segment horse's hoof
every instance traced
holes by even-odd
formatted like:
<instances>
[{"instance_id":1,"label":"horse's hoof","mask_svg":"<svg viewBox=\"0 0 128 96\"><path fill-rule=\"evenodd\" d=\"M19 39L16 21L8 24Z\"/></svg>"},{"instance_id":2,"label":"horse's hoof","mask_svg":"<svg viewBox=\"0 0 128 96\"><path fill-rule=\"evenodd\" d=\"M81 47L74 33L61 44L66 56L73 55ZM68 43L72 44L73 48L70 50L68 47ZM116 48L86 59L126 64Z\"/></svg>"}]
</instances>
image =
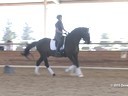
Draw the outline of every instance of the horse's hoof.
<instances>
[{"instance_id":1,"label":"horse's hoof","mask_svg":"<svg viewBox=\"0 0 128 96\"><path fill-rule=\"evenodd\" d=\"M55 72L53 75L54 76L56 76Z\"/></svg>"}]
</instances>

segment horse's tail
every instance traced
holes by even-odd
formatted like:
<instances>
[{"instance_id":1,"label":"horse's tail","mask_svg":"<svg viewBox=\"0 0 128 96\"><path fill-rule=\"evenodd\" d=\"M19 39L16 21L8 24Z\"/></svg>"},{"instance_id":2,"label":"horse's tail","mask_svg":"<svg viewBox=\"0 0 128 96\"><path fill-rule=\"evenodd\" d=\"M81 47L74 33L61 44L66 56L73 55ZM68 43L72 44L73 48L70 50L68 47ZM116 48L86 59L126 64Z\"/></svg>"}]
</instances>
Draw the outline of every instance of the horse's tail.
<instances>
[{"instance_id":1,"label":"horse's tail","mask_svg":"<svg viewBox=\"0 0 128 96\"><path fill-rule=\"evenodd\" d=\"M36 46L37 42L32 42L32 43L27 45L27 46L21 54L22 55L26 57L30 54L30 49Z\"/></svg>"}]
</instances>

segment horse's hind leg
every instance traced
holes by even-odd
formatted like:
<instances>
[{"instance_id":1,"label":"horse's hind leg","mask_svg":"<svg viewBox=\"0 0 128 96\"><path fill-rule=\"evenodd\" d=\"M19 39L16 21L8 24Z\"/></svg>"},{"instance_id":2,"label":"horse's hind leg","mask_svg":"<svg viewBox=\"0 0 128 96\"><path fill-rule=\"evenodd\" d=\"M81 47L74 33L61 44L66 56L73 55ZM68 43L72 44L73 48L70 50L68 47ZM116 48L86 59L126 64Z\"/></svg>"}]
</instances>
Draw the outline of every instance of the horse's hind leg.
<instances>
[{"instance_id":1,"label":"horse's hind leg","mask_svg":"<svg viewBox=\"0 0 128 96\"><path fill-rule=\"evenodd\" d=\"M55 76L55 73L54 72L49 65L48 60L46 55L44 58L45 65L48 70L52 76Z\"/></svg>"},{"instance_id":2,"label":"horse's hind leg","mask_svg":"<svg viewBox=\"0 0 128 96\"><path fill-rule=\"evenodd\" d=\"M41 55L40 58L37 60L35 68L35 74L40 75L39 71L39 67L42 61L43 61L43 57Z\"/></svg>"}]
</instances>

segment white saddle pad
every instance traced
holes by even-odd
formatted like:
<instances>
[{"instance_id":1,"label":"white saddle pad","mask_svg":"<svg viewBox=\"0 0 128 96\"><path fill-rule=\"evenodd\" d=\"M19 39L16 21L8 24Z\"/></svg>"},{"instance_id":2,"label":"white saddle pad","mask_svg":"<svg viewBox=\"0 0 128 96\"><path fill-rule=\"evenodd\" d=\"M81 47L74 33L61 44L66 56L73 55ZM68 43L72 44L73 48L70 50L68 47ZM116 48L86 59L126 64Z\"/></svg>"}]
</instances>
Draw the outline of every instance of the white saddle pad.
<instances>
[{"instance_id":1,"label":"white saddle pad","mask_svg":"<svg viewBox=\"0 0 128 96\"><path fill-rule=\"evenodd\" d=\"M56 50L55 41L56 40L51 39L50 44L50 49L52 50ZM60 50L64 49L64 47L63 45L60 49L62 49Z\"/></svg>"}]
</instances>

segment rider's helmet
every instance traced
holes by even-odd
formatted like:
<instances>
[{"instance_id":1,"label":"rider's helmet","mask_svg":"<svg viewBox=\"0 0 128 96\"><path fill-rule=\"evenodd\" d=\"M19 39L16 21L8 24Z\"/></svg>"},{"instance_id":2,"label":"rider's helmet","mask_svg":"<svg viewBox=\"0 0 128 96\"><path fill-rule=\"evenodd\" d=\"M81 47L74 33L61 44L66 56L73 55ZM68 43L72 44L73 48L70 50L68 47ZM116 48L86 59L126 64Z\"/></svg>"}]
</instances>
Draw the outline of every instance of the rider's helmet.
<instances>
[{"instance_id":1,"label":"rider's helmet","mask_svg":"<svg viewBox=\"0 0 128 96\"><path fill-rule=\"evenodd\" d=\"M62 15L57 15L56 19L57 18L58 19L62 18Z\"/></svg>"}]
</instances>

